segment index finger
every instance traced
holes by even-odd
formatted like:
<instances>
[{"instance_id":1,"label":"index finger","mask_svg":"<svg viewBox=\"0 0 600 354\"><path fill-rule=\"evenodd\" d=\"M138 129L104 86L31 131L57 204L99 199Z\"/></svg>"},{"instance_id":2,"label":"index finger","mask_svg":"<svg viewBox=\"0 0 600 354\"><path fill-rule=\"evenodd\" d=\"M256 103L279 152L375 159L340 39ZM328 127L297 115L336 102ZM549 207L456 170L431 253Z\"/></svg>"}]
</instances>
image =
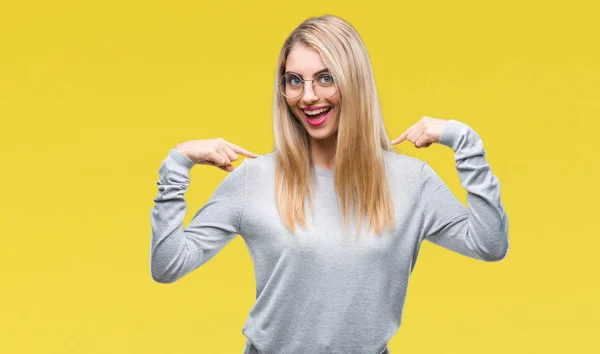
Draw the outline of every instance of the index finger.
<instances>
[{"instance_id":1,"label":"index finger","mask_svg":"<svg viewBox=\"0 0 600 354\"><path fill-rule=\"evenodd\" d=\"M403 132L400 136L393 140L392 139L392 144L398 144L405 140L408 133L408 131Z\"/></svg>"},{"instance_id":2,"label":"index finger","mask_svg":"<svg viewBox=\"0 0 600 354\"><path fill-rule=\"evenodd\" d=\"M230 142L226 141L226 144L234 150L234 152L241 154L248 157L258 157L258 154L256 154L240 147Z\"/></svg>"}]
</instances>

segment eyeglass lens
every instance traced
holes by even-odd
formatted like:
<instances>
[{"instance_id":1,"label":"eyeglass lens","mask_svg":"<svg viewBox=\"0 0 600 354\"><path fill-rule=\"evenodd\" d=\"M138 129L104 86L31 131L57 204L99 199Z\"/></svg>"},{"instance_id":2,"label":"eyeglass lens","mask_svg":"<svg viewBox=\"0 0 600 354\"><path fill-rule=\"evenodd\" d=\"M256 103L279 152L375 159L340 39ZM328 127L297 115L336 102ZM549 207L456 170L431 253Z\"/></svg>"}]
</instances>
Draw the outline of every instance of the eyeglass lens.
<instances>
[{"instance_id":1,"label":"eyeglass lens","mask_svg":"<svg viewBox=\"0 0 600 354\"><path fill-rule=\"evenodd\" d=\"M304 80L297 75L288 73L288 74L283 75L279 87L282 94L289 98L296 98L302 95L304 90L305 84ZM332 75L328 73L322 73L318 75L311 81L314 93L321 98L328 98L334 95L337 90L337 86Z\"/></svg>"}]
</instances>

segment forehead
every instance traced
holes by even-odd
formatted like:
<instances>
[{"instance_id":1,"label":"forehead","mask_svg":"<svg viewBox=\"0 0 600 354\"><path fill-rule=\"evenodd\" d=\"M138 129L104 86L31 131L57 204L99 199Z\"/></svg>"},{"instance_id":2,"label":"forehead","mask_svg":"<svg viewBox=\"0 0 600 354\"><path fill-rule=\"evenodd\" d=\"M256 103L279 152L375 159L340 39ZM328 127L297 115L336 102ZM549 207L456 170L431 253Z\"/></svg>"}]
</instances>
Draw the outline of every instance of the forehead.
<instances>
[{"instance_id":1,"label":"forehead","mask_svg":"<svg viewBox=\"0 0 600 354\"><path fill-rule=\"evenodd\" d=\"M324 69L325 67L320 55L316 50L301 44L296 44L290 51L286 60L286 64L285 71L292 71L304 75L311 75L320 70Z\"/></svg>"}]
</instances>

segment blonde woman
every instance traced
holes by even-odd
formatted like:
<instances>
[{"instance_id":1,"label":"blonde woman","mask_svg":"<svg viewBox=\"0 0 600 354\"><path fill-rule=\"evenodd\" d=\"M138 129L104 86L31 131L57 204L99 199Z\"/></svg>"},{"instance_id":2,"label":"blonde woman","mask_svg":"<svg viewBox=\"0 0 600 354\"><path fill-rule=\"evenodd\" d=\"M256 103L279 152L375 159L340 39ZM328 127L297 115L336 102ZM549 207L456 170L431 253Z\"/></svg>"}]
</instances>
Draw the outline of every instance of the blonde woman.
<instances>
[{"instance_id":1,"label":"blonde woman","mask_svg":"<svg viewBox=\"0 0 600 354\"><path fill-rule=\"evenodd\" d=\"M426 240L468 257L490 262L504 259L509 249L508 220L501 201L499 182L488 164L480 137L470 126L458 121L423 117L390 143L384 127L372 70L367 52L359 35L349 23L335 16L323 16L308 19L297 27L285 41L276 68L273 112L275 140L274 152L258 155L221 138L187 141L175 146L160 166L157 196L151 214L152 231L150 269L153 280L162 283L174 282L207 262L238 234L246 241L255 269L257 298L241 331L247 339L244 354L339 353L373 354L390 353L387 343L400 327L409 277L414 268L422 241ZM456 198L434 170L424 161L394 152L393 145L406 140L420 148L439 143L453 149L458 174L467 194L468 208ZM188 226L182 227L186 211L185 193L190 182L189 171L196 164L212 165L229 172L207 203L197 212ZM235 170L231 164L240 155L248 157Z\"/></svg>"}]
</instances>

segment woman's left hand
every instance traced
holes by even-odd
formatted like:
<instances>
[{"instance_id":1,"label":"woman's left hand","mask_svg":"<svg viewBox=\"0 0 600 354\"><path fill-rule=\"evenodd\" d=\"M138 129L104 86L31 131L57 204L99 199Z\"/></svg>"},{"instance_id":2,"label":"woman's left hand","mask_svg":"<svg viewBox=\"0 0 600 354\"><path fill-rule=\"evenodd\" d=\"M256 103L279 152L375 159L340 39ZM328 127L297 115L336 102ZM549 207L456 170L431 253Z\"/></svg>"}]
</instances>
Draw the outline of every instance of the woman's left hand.
<instances>
[{"instance_id":1,"label":"woman's left hand","mask_svg":"<svg viewBox=\"0 0 600 354\"><path fill-rule=\"evenodd\" d=\"M398 144L405 140L408 140L414 143L416 148L427 147L434 143L439 143L442 131L448 120L441 119L424 116L416 123L404 132L397 138L391 141L392 144Z\"/></svg>"}]
</instances>

